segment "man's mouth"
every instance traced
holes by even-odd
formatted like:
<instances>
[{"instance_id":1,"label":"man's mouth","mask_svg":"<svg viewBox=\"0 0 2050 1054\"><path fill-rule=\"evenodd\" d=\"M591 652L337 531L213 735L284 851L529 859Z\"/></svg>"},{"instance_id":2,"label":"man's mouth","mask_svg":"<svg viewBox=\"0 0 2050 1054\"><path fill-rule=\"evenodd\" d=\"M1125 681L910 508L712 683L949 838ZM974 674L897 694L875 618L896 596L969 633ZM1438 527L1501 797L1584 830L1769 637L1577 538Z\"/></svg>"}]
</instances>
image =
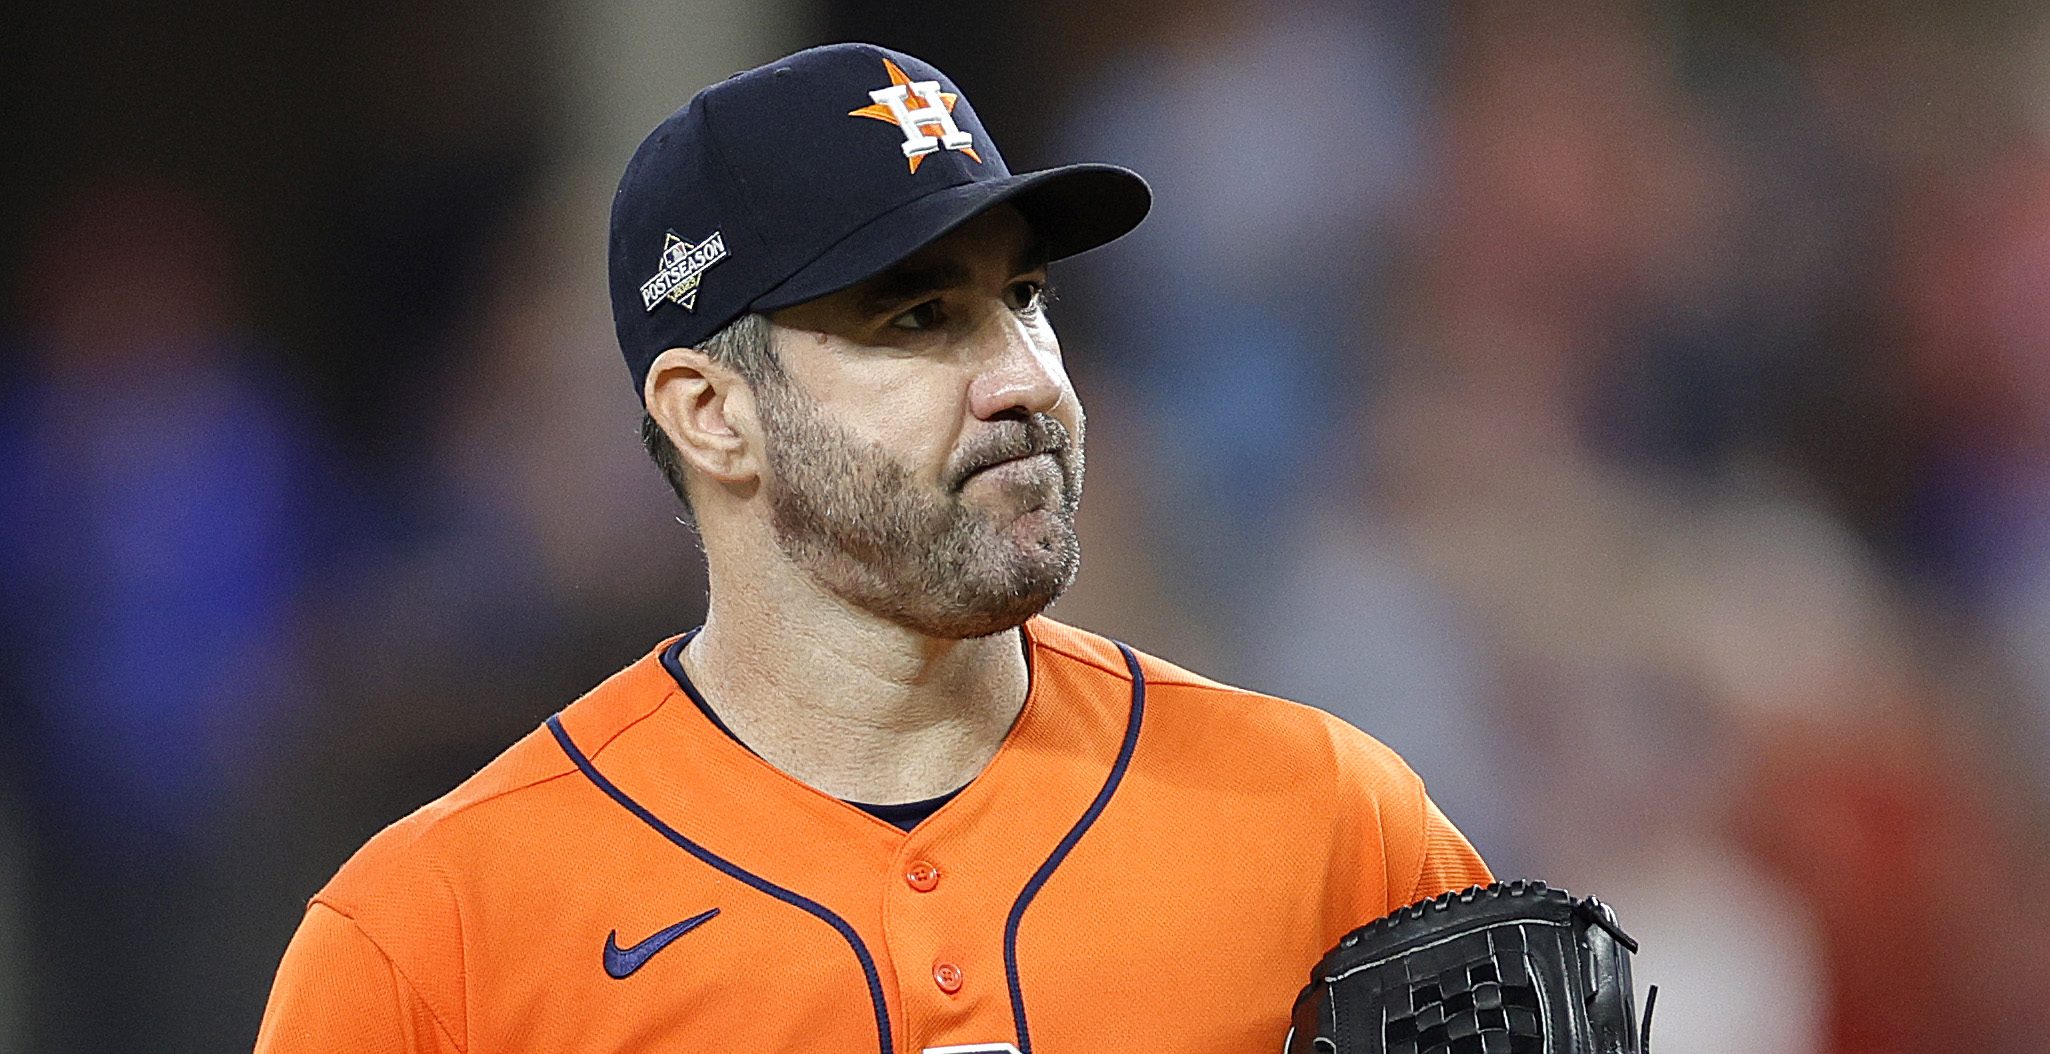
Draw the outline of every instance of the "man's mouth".
<instances>
[{"instance_id":1,"label":"man's mouth","mask_svg":"<svg viewBox=\"0 0 2050 1054\"><path fill-rule=\"evenodd\" d=\"M1037 476L1039 466L1035 463L1042 459L1057 470L1061 467L1057 450L1052 449L1023 454L984 465L968 473L961 482L964 486L969 481L982 476L1014 476L1024 480Z\"/></svg>"},{"instance_id":2,"label":"man's mouth","mask_svg":"<svg viewBox=\"0 0 2050 1054\"><path fill-rule=\"evenodd\" d=\"M950 490L958 492L977 476L993 475L1013 478L1021 482L1043 482L1043 467L1034 463L1034 459L1044 456L1052 458L1055 473L1064 483L1071 469L1072 449L1068 428L1046 414L1036 414L1021 428L1008 428L1004 434L989 436L969 453L982 463L954 476Z\"/></svg>"}]
</instances>

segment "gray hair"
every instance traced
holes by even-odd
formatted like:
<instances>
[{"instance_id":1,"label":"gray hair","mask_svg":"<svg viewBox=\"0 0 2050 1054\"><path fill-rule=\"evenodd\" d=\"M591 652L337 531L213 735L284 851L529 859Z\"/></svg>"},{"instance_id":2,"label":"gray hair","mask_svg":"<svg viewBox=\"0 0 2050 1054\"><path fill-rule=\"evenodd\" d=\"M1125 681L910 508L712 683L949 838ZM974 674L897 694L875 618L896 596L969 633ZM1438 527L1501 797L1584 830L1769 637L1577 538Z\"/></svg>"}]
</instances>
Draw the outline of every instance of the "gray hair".
<instances>
[{"instance_id":1,"label":"gray hair","mask_svg":"<svg viewBox=\"0 0 2050 1054\"><path fill-rule=\"evenodd\" d=\"M713 361L733 369L752 386L780 383L783 370L772 346L770 322L760 313L747 313L736 319L704 340L697 348ZM644 411L640 427L642 444L684 507L686 518L693 515L686 487L686 471L677 448L658 422Z\"/></svg>"}]
</instances>

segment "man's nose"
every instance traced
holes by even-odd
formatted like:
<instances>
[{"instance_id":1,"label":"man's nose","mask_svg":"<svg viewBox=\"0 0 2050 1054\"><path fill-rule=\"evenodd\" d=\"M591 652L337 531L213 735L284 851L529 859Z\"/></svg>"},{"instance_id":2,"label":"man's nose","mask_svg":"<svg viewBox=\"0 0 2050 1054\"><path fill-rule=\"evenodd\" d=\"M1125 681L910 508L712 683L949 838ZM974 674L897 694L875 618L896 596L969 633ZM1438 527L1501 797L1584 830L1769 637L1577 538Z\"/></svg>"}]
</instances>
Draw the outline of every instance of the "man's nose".
<instances>
[{"instance_id":1,"label":"man's nose","mask_svg":"<svg viewBox=\"0 0 2050 1054\"><path fill-rule=\"evenodd\" d=\"M1050 413L1061 401L1065 388L1065 374L1060 360L1058 346L1048 330L1006 312L986 326L982 337L989 345L971 389L971 409L977 418L988 420L1016 409L1031 413Z\"/></svg>"}]
</instances>

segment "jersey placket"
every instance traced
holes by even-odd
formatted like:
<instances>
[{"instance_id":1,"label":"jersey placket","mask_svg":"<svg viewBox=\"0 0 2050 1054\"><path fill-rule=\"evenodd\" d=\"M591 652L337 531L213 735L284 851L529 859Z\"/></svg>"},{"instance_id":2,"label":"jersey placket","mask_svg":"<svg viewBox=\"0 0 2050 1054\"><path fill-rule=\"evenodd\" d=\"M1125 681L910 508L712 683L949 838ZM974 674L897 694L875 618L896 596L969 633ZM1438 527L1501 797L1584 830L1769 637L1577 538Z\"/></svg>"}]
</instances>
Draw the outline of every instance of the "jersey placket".
<instances>
[{"instance_id":1,"label":"jersey placket","mask_svg":"<svg viewBox=\"0 0 2050 1054\"><path fill-rule=\"evenodd\" d=\"M998 1054L1030 1049L1021 1032L1021 1000L1050 1013L1060 1009L1058 979L1035 975L1010 957L1010 943L1016 927L1073 927L1077 920L1029 915L1038 884L1056 881L1060 861L1086 831L1114 789L1123 755L1135 736L1139 711L1131 699L1097 699L1077 690L1065 658L1042 653L1035 662L1034 693L1015 730L982 775L951 802L910 832L894 856L881 893L882 933L902 1010L899 1048L907 1053Z\"/></svg>"},{"instance_id":2,"label":"jersey placket","mask_svg":"<svg viewBox=\"0 0 2050 1054\"><path fill-rule=\"evenodd\" d=\"M902 1009L902 1049L911 1054L930 1048L1009 1039L1008 1002L1002 966L1000 928L993 930L977 913L976 877L972 868L963 870L943 847L914 832L895 857L880 897L883 931Z\"/></svg>"}]
</instances>

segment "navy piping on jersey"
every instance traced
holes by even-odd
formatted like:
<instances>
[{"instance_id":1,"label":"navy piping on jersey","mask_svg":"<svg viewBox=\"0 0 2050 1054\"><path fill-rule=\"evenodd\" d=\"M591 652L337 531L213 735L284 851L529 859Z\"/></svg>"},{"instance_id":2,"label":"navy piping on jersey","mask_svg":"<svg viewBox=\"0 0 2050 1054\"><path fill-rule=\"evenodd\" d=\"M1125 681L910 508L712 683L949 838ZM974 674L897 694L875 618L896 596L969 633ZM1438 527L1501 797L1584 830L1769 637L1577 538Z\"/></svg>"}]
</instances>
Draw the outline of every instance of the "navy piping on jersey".
<instances>
[{"instance_id":1,"label":"navy piping on jersey","mask_svg":"<svg viewBox=\"0 0 2050 1054\"><path fill-rule=\"evenodd\" d=\"M1004 938L1005 967L1013 1008L1018 1050L1022 1054L1031 1054L1032 1050L1017 961L1017 935L1023 915L1038 892L1097 819L1121 783L1136 748L1144 712L1145 684L1143 672L1134 652L1121 642L1114 642L1123 656L1132 676L1133 687L1127 729L1117 757L1103 786L1091 805L1026 884L1012 908L1006 923Z\"/></svg>"},{"instance_id":2,"label":"navy piping on jersey","mask_svg":"<svg viewBox=\"0 0 2050 1054\"><path fill-rule=\"evenodd\" d=\"M738 738L709 705L684 670L681 663L681 651L701 631L701 627L686 632L661 653L661 663L681 689L717 728L731 739L745 747L745 743Z\"/></svg>"},{"instance_id":3,"label":"navy piping on jersey","mask_svg":"<svg viewBox=\"0 0 2050 1054\"><path fill-rule=\"evenodd\" d=\"M851 946L864 972L875 1015L881 1054L893 1054L893 1041L889 1017L878 971L873 958L858 934L844 919L818 903L749 872L700 846L661 820L611 782L574 743L562 725L559 714L548 718L547 725L562 749L592 783L632 814L697 859L719 871L779 900L812 914L834 928Z\"/></svg>"}]
</instances>

